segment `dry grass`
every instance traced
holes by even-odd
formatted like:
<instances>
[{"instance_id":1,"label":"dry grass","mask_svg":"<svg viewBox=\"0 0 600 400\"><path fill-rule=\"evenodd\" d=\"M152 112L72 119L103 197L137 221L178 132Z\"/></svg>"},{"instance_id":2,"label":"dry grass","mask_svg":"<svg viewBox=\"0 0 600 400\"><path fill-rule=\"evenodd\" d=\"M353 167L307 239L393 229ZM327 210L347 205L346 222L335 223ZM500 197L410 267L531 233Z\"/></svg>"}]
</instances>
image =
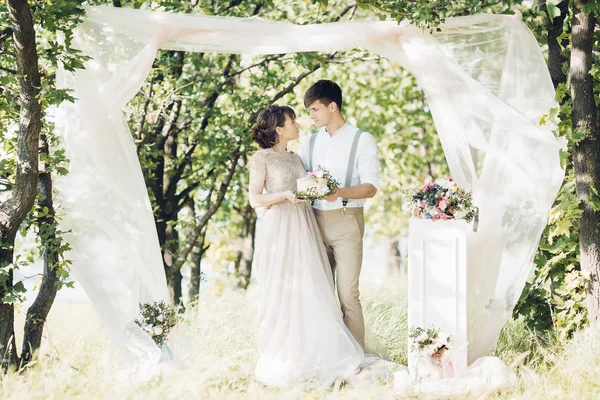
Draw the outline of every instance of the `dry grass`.
<instances>
[{"instance_id":1,"label":"dry grass","mask_svg":"<svg viewBox=\"0 0 600 400\"><path fill-rule=\"evenodd\" d=\"M111 350L96 315L87 303L58 303L52 311L40 360L36 366L24 374L11 373L0 379L0 399L206 399L385 399L394 398L393 384L374 383L360 387L344 386L326 390L306 384L283 391L265 387L253 382L253 371L256 358L256 304L252 293L227 292L218 297L207 292L197 305L186 312L185 321L189 327L192 346L198 356L184 369L137 387L128 387L105 377L112 359ZM488 398L535 399L585 399L600 398L600 342L596 333L583 333L569 342L560 342L551 336L540 338L532 334L518 321L513 321L504 330L496 354L519 371L520 383L518 387L488 396ZM365 290L363 303L371 337L380 345L384 347L389 358L400 363L406 363L406 302L404 291L395 288Z\"/></svg>"}]
</instances>

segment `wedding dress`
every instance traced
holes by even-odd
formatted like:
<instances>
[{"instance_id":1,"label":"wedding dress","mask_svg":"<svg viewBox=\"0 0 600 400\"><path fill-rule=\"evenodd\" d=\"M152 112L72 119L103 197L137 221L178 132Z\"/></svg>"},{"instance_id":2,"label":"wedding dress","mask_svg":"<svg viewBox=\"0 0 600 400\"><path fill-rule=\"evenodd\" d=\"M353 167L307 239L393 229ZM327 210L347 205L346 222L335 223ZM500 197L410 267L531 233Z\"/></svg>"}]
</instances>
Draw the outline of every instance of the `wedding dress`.
<instances>
[{"instance_id":1,"label":"wedding dress","mask_svg":"<svg viewBox=\"0 0 600 400\"><path fill-rule=\"evenodd\" d=\"M355 374L364 357L363 350L344 324L340 309L335 299L332 273L317 223L309 204L286 202L272 205L263 217L257 237L255 261L259 290L259 322L258 345L259 356L256 368L256 379L266 385L285 387L304 380L315 380L329 386L337 378L349 378ZM300 156L291 152L277 152L271 149L257 151L249 163L251 182L263 180L267 193L282 192L295 189L297 179L306 175Z\"/></svg>"}]
</instances>

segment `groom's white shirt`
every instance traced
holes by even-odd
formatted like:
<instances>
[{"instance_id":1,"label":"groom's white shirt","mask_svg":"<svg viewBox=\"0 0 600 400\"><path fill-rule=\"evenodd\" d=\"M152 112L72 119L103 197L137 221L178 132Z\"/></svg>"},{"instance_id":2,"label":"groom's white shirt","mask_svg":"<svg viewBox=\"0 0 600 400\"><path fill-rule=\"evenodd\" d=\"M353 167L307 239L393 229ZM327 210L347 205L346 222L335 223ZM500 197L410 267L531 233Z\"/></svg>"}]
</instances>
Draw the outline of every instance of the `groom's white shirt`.
<instances>
[{"instance_id":1,"label":"groom's white shirt","mask_svg":"<svg viewBox=\"0 0 600 400\"><path fill-rule=\"evenodd\" d=\"M312 162L313 170L320 166L326 169L344 186L348 164L348 160L355 134L359 129L347 122L332 135L327 132L325 127L320 129L315 140ZM351 186L365 183L369 183L379 189L378 172L378 156L376 142L372 135L363 131L360 138L356 155ZM313 207L319 210L325 211L343 208L342 199L338 198L334 203L323 200L315 200ZM309 148L310 136L305 138L301 151L301 157L306 170L308 170ZM367 199L349 199L347 207L363 207Z\"/></svg>"}]
</instances>

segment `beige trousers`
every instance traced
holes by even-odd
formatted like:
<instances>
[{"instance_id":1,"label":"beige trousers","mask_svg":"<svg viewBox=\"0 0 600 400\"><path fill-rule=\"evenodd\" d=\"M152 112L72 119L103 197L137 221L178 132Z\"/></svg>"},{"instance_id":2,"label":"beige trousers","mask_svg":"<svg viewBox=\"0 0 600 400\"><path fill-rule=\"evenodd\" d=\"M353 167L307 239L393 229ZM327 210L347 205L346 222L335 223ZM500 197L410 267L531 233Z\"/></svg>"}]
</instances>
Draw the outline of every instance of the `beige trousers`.
<instances>
[{"instance_id":1,"label":"beige trousers","mask_svg":"<svg viewBox=\"0 0 600 400\"><path fill-rule=\"evenodd\" d=\"M364 322L361 304L359 298L359 278L361 269L363 252L364 218L362 208L346 208L345 213L343 209L326 211L314 210L321 233L326 246L336 285L344 322L357 341L364 347Z\"/></svg>"}]
</instances>

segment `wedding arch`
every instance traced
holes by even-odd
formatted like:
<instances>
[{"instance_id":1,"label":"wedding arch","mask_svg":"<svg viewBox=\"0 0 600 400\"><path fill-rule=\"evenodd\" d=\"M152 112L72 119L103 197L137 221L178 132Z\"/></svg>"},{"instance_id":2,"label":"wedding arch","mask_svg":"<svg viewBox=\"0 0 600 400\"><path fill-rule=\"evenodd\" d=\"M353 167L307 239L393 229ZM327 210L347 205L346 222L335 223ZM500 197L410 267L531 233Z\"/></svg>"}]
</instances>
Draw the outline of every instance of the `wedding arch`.
<instances>
[{"instance_id":1,"label":"wedding arch","mask_svg":"<svg viewBox=\"0 0 600 400\"><path fill-rule=\"evenodd\" d=\"M471 189L480 212L479 231L468 234L468 272L469 362L487 354L495 346L500 332L523 290L548 214L565 175L558 155L565 142L554 138L552 125L539 126L541 116L555 106L554 89L539 44L518 16L486 14L448 19L435 34L429 34L407 23L355 21L301 26L264 20L200 16L104 7L86 7L87 17L75 31L74 46L90 57L85 69L73 73L60 69L57 78L59 87L74 90L75 103L64 102L59 109L56 128L70 162L69 174L55 179L58 199L66 213L62 223L72 232L66 237L71 246L72 271L96 307L111 341L135 356L157 361L161 351L133 321L141 303L168 299L167 285L151 206L133 140L122 110L143 85L159 49L206 52L261 54L314 51L329 52L361 47L382 55L415 75L427 98L451 173L460 186Z\"/></svg>"}]
</instances>

